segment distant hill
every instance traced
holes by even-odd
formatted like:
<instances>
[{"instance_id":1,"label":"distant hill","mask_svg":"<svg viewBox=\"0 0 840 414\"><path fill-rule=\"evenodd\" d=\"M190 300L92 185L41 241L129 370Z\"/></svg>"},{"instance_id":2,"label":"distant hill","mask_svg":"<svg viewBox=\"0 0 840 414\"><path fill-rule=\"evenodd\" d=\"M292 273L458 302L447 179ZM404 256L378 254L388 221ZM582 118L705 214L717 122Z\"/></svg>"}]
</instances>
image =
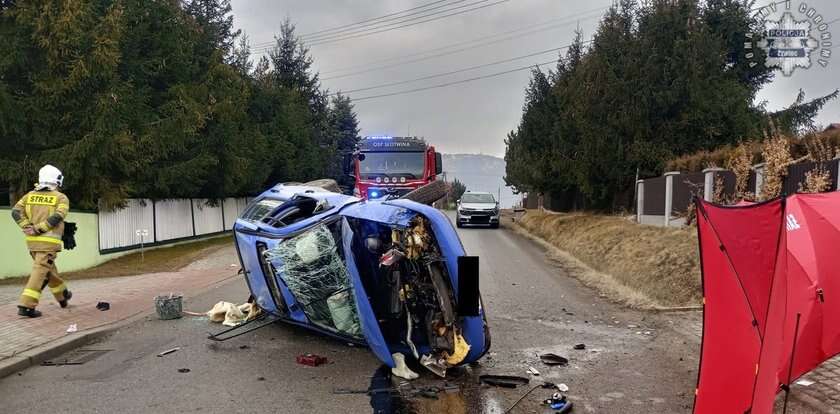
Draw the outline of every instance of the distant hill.
<instances>
[{"instance_id":1,"label":"distant hill","mask_svg":"<svg viewBox=\"0 0 840 414\"><path fill-rule=\"evenodd\" d=\"M456 178L465 184L468 190L493 193L497 198L501 189L500 204L502 208L510 208L521 199L521 195L515 195L505 184L503 177L505 173L505 159L487 155L475 154L443 154L443 169L446 174L447 181L451 181Z\"/></svg>"}]
</instances>

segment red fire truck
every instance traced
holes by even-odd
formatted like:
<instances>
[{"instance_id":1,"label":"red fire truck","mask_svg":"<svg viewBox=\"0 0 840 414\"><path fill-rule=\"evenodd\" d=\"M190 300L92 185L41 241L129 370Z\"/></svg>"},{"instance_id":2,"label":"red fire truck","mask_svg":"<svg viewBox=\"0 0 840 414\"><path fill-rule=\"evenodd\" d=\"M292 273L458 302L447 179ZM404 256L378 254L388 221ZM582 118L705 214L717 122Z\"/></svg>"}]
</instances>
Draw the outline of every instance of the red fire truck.
<instances>
[{"instance_id":1,"label":"red fire truck","mask_svg":"<svg viewBox=\"0 0 840 414\"><path fill-rule=\"evenodd\" d=\"M349 174L355 177L354 195L366 199L376 199L386 197L400 197L413 190L434 181L442 171L442 158L440 153L435 152L434 147L427 144L424 139L415 137L370 136L362 139L352 157L348 157L345 166Z\"/></svg>"}]
</instances>

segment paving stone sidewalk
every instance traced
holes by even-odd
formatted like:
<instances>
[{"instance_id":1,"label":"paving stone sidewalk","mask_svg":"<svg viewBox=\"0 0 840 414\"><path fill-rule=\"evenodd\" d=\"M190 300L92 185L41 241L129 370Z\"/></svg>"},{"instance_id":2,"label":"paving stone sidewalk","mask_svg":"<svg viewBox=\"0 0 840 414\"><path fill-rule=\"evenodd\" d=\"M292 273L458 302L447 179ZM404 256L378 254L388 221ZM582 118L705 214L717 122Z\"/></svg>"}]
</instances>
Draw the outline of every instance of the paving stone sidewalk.
<instances>
[{"instance_id":1,"label":"paving stone sidewalk","mask_svg":"<svg viewBox=\"0 0 840 414\"><path fill-rule=\"evenodd\" d=\"M791 388L791 397L796 399L813 408L814 412L825 413L840 413L840 356L836 356L822 364L813 371L808 373L795 382ZM689 329L699 338L702 334L702 312L692 312L685 322L689 325Z\"/></svg>"},{"instance_id":2,"label":"paving stone sidewalk","mask_svg":"<svg viewBox=\"0 0 840 414\"><path fill-rule=\"evenodd\" d=\"M80 335L90 330L127 319L139 314L152 311L154 307L153 296L180 293L185 296L184 308L189 310L189 297L226 280L237 277L238 266L233 247L214 250L212 256L201 260L177 272L157 273L123 277L81 280L67 282L73 294L70 306L62 310L46 289L39 309L43 311L44 316L34 319L23 318L17 315L17 302L22 286L0 286L0 362L23 352L71 335ZM99 311L95 305L101 301L110 303L109 311ZM75 334L67 332L69 326L75 324L78 330Z\"/></svg>"}]
</instances>

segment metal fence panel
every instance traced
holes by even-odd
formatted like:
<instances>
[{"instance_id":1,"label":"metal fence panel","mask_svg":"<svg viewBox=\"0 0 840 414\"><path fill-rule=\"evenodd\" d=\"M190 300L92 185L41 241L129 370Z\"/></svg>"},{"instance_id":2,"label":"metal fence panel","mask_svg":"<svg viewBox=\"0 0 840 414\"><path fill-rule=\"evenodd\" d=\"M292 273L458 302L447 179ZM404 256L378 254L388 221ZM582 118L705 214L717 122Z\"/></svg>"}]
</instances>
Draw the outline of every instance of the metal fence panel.
<instances>
[{"instance_id":1,"label":"metal fence panel","mask_svg":"<svg viewBox=\"0 0 840 414\"><path fill-rule=\"evenodd\" d=\"M155 202L155 241L158 242L183 238L194 236L192 213L191 203L189 199L180 199L176 200L167 200Z\"/></svg>"},{"instance_id":2,"label":"metal fence panel","mask_svg":"<svg viewBox=\"0 0 840 414\"><path fill-rule=\"evenodd\" d=\"M129 199L126 203L126 208L111 212L103 211L98 213L99 245L99 249L104 250L124 248L140 244L140 239L136 234L136 230L147 230L149 235L145 238L145 242L154 242L154 226L153 205L151 200Z\"/></svg>"},{"instance_id":3,"label":"metal fence panel","mask_svg":"<svg viewBox=\"0 0 840 414\"><path fill-rule=\"evenodd\" d=\"M702 199L705 183L705 174L701 172L697 173L686 173L677 175L673 177L673 191L672 214L678 214L686 212L693 196L698 194Z\"/></svg>"},{"instance_id":4,"label":"metal fence panel","mask_svg":"<svg viewBox=\"0 0 840 414\"><path fill-rule=\"evenodd\" d=\"M216 233L224 231L224 227L222 217L222 205L219 203L214 206L208 205L209 199L193 199L192 201L196 235L202 235Z\"/></svg>"},{"instance_id":5,"label":"metal fence panel","mask_svg":"<svg viewBox=\"0 0 840 414\"><path fill-rule=\"evenodd\" d=\"M644 215L665 215L665 191L666 177L663 176L644 180Z\"/></svg>"}]
</instances>

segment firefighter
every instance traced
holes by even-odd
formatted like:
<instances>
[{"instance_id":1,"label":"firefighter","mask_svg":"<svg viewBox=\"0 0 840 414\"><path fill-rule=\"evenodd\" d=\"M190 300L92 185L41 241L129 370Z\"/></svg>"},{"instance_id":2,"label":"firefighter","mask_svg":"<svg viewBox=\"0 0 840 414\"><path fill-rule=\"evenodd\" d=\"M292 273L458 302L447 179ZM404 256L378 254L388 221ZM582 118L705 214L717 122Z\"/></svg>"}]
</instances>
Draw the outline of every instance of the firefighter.
<instances>
[{"instance_id":1,"label":"firefighter","mask_svg":"<svg viewBox=\"0 0 840 414\"><path fill-rule=\"evenodd\" d=\"M51 165L46 165L39 170L39 180L34 189L17 202L11 212L13 218L23 231L33 264L30 276L21 296L18 315L33 318L41 316L41 312L36 309L43 290L47 285L62 308L67 307L72 295L58 274L55 262L57 253L62 250L62 238L64 230L64 221L69 209L69 198L58 190L63 184L63 176L60 170Z\"/></svg>"}]
</instances>

